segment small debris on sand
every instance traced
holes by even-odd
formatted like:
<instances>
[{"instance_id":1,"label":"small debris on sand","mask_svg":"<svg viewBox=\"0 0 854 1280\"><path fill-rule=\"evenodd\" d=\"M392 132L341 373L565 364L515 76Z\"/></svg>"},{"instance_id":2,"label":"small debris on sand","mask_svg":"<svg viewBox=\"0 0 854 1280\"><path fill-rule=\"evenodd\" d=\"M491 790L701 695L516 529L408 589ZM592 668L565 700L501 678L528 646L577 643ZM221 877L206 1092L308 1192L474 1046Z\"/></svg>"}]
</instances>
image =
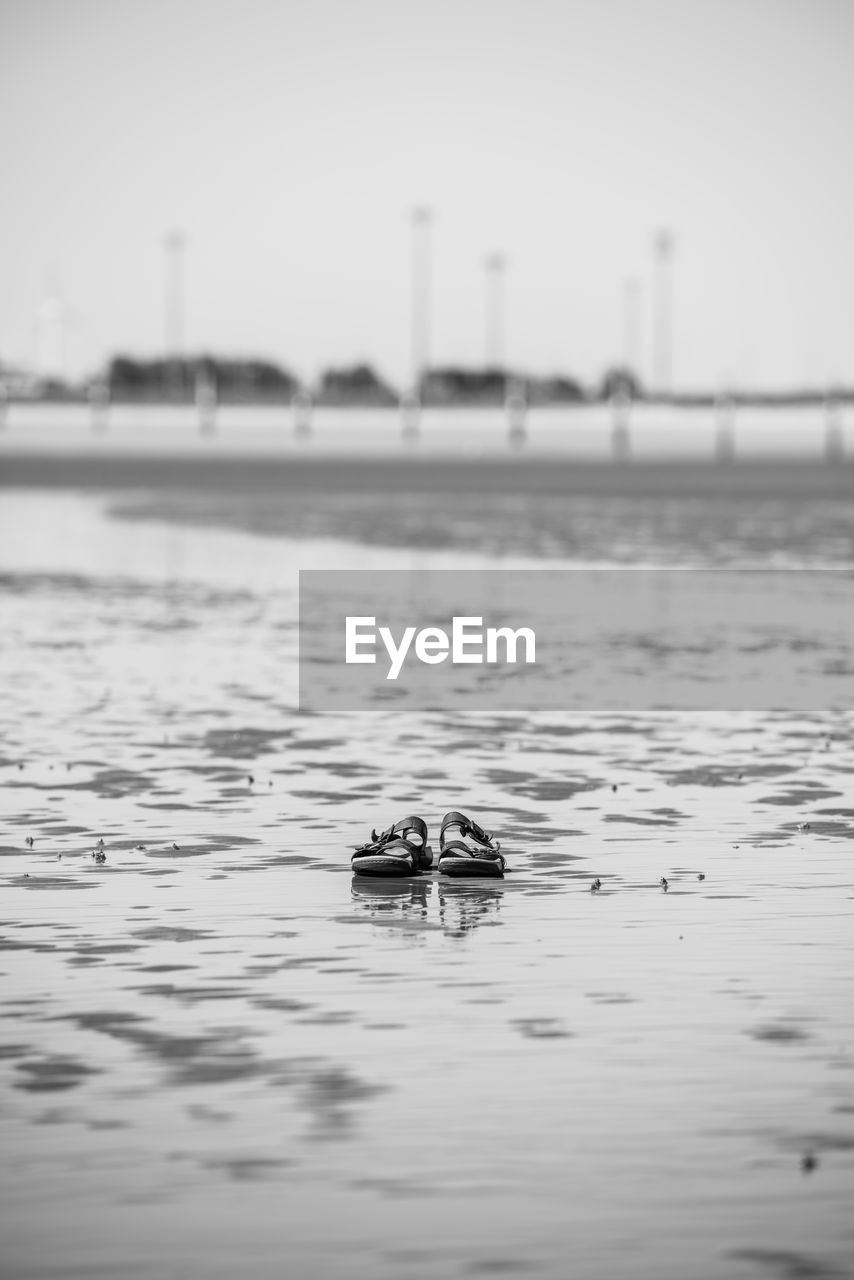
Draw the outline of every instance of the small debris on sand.
<instances>
[{"instance_id":1,"label":"small debris on sand","mask_svg":"<svg viewBox=\"0 0 854 1280\"><path fill-rule=\"evenodd\" d=\"M173 842L172 847L173 851L180 851L180 848L177 843Z\"/></svg>"},{"instance_id":2,"label":"small debris on sand","mask_svg":"<svg viewBox=\"0 0 854 1280\"><path fill-rule=\"evenodd\" d=\"M34 844L34 839L32 836L28 836L25 841L26 845L30 848L32 848Z\"/></svg>"},{"instance_id":3,"label":"small debris on sand","mask_svg":"<svg viewBox=\"0 0 854 1280\"><path fill-rule=\"evenodd\" d=\"M669 885L668 880L663 876L660 881L661 888L665 893L668 891Z\"/></svg>"},{"instance_id":4,"label":"small debris on sand","mask_svg":"<svg viewBox=\"0 0 854 1280\"><path fill-rule=\"evenodd\" d=\"M804 1173L812 1173L818 1166L818 1159L812 1152L808 1152L803 1155L801 1162L801 1168Z\"/></svg>"},{"instance_id":5,"label":"small debris on sand","mask_svg":"<svg viewBox=\"0 0 854 1280\"><path fill-rule=\"evenodd\" d=\"M697 877L698 881L704 881L706 877L704 873L698 873Z\"/></svg>"},{"instance_id":6,"label":"small debris on sand","mask_svg":"<svg viewBox=\"0 0 854 1280\"><path fill-rule=\"evenodd\" d=\"M590 892L596 892L600 890L602 886L601 880L597 876L593 881L590 886Z\"/></svg>"}]
</instances>

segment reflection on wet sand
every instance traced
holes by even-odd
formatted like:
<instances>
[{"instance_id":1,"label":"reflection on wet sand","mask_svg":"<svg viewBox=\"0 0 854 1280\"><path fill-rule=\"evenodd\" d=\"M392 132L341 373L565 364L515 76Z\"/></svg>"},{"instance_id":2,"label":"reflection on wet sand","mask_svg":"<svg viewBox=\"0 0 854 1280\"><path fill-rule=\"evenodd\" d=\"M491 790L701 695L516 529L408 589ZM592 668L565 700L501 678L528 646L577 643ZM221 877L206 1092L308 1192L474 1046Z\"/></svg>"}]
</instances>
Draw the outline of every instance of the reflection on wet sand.
<instances>
[{"instance_id":1,"label":"reflection on wet sand","mask_svg":"<svg viewBox=\"0 0 854 1280\"><path fill-rule=\"evenodd\" d=\"M428 920L428 902L433 890L433 881L427 875L399 878L368 877L353 875L351 889L355 905L363 907L373 921L380 924L410 922L415 926Z\"/></svg>"},{"instance_id":2,"label":"reflection on wet sand","mask_svg":"<svg viewBox=\"0 0 854 1280\"><path fill-rule=\"evenodd\" d=\"M500 913L504 889L497 886L486 886L482 884L455 882L451 883L440 880L438 888L438 902L439 916L443 929L453 936L461 936L481 926L500 924Z\"/></svg>"},{"instance_id":3,"label":"reflection on wet sand","mask_svg":"<svg viewBox=\"0 0 854 1280\"><path fill-rule=\"evenodd\" d=\"M448 880L436 875L424 874L400 879L386 879L353 875L352 890L354 901L365 909L373 923L415 929L437 927L452 935L461 936L483 924L500 924L499 915L504 888L475 881Z\"/></svg>"}]
</instances>

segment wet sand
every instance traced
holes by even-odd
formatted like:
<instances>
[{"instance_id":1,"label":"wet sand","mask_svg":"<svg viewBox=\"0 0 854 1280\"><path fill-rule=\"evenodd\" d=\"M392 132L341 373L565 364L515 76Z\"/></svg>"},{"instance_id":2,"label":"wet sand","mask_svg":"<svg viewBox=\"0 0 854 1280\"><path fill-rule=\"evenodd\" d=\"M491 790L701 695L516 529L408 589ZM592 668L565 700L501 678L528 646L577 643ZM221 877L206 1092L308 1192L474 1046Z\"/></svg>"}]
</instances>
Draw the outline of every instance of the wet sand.
<instances>
[{"instance_id":1,"label":"wet sand","mask_svg":"<svg viewBox=\"0 0 854 1280\"><path fill-rule=\"evenodd\" d=\"M219 504L197 488L98 480L99 494L50 490L49 469L0 495L2 734L0 738L0 1122L4 1276L480 1276L718 1278L849 1276L854 1268L850 1213L854 1151L852 796L854 741L850 714L569 715L300 716L295 710L296 568L473 565L581 558L770 560L781 546L790 563L851 563L849 503L768 494L768 506L649 502L645 522L624 498L561 509L517 494L517 534L501 539L499 516L471 519L450 478L436 518L397 505L385 523L345 493L326 500L327 481L285 516L273 496L258 503L233 474ZM469 808L502 837L510 870L501 884L445 884L434 874L393 884L353 881L347 853L371 828L415 809L435 828L447 807Z\"/></svg>"},{"instance_id":2,"label":"wet sand","mask_svg":"<svg viewBox=\"0 0 854 1280\"><path fill-rule=\"evenodd\" d=\"M33 450L19 444L0 453L0 487L31 487L82 490L120 490L125 489L197 491L346 494L377 493L527 495L566 495L580 497L697 498L854 499L854 459L842 459L831 463L806 459L743 458L729 465L679 459L645 459L629 463L508 454L504 457L445 456L369 457L354 455L298 456L273 453L251 456L208 448L198 442L195 449L164 454L82 448L72 452Z\"/></svg>"}]
</instances>

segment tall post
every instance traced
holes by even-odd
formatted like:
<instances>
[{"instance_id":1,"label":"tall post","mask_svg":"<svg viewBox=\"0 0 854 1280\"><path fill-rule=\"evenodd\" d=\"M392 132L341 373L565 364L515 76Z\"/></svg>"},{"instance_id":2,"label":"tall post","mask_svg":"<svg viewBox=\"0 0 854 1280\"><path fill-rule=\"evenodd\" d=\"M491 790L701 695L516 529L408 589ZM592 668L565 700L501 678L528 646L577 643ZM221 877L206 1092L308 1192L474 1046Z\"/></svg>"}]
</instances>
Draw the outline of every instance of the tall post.
<instances>
[{"instance_id":1,"label":"tall post","mask_svg":"<svg viewBox=\"0 0 854 1280\"><path fill-rule=\"evenodd\" d=\"M108 425L110 398L109 381L105 378L97 377L89 383L87 393L90 409L90 418L92 430L97 433L105 431Z\"/></svg>"},{"instance_id":2,"label":"tall post","mask_svg":"<svg viewBox=\"0 0 854 1280\"><path fill-rule=\"evenodd\" d=\"M505 311L505 283L506 257L501 253L493 252L485 259L486 275L486 363L488 368L505 371L506 318Z\"/></svg>"},{"instance_id":3,"label":"tall post","mask_svg":"<svg viewBox=\"0 0 854 1280\"><path fill-rule=\"evenodd\" d=\"M412 212L412 235L411 326L412 394L420 400L430 360L431 285L431 228L434 212L427 206L416 206Z\"/></svg>"},{"instance_id":4,"label":"tall post","mask_svg":"<svg viewBox=\"0 0 854 1280\"><path fill-rule=\"evenodd\" d=\"M184 234L178 230L167 234L164 239L165 266L164 285L165 350L168 357L180 360L184 355L185 327L185 280L184 257L186 242Z\"/></svg>"},{"instance_id":5,"label":"tall post","mask_svg":"<svg viewBox=\"0 0 854 1280\"><path fill-rule=\"evenodd\" d=\"M654 389L658 394L667 395L673 390L673 286L672 282L674 241L672 233L666 230L661 230L655 233L653 244L655 271L655 341L654 364Z\"/></svg>"},{"instance_id":6,"label":"tall post","mask_svg":"<svg viewBox=\"0 0 854 1280\"><path fill-rule=\"evenodd\" d=\"M195 371L194 395L200 431L202 435L209 435L214 433L216 426L216 414L218 399L218 392L215 371L201 363Z\"/></svg>"},{"instance_id":7,"label":"tall post","mask_svg":"<svg viewBox=\"0 0 854 1280\"><path fill-rule=\"evenodd\" d=\"M54 378L64 381L67 376L67 330L68 312L63 299L56 288L52 288L40 304L37 314L38 369L43 377Z\"/></svg>"},{"instance_id":8,"label":"tall post","mask_svg":"<svg viewBox=\"0 0 854 1280\"><path fill-rule=\"evenodd\" d=\"M313 407L312 396L306 388L298 388L294 393L291 400L291 404L294 434L299 437L306 438L311 434Z\"/></svg>"},{"instance_id":9,"label":"tall post","mask_svg":"<svg viewBox=\"0 0 854 1280\"><path fill-rule=\"evenodd\" d=\"M638 383L644 382L641 376L642 354L642 317L643 289L640 281L634 276L625 278L623 283L622 304L622 341L621 362L623 369L630 373Z\"/></svg>"},{"instance_id":10,"label":"tall post","mask_svg":"<svg viewBox=\"0 0 854 1280\"><path fill-rule=\"evenodd\" d=\"M168 363L164 390L167 398L182 402L188 393L184 370L185 314L185 272L184 267L185 237L181 231L172 231L164 237L164 337L165 355Z\"/></svg>"}]
</instances>

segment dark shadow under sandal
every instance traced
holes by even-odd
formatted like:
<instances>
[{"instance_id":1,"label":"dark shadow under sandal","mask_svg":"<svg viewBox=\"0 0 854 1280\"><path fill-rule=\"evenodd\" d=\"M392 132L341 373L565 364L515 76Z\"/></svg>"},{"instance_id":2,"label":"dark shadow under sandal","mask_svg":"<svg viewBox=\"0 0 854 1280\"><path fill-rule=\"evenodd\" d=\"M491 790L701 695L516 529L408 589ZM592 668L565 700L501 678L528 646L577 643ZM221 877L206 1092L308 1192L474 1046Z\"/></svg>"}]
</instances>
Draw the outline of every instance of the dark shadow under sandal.
<instances>
[{"instance_id":1,"label":"dark shadow under sandal","mask_svg":"<svg viewBox=\"0 0 854 1280\"><path fill-rule=\"evenodd\" d=\"M432 866L432 851L427 842L427 826L420 817L410 816L395 824L378 835L374 829L371 834L371 840L356 848L351 859L352 870L356 874L370 876L411 876Z\"/></svg>"},{"instance_id":2,"label":"dark shadow under sandal","mask_svg":"<svg viewBox=\"0 0 854 1280\"><path fill-rule=\"evenodd\" d=\"M500 852L500 843L476 823L458 811L450 811L442 820L437 868L440 874L455 876L484 877L503 877L506 862Z\"/></svg>"}]
</instances>

